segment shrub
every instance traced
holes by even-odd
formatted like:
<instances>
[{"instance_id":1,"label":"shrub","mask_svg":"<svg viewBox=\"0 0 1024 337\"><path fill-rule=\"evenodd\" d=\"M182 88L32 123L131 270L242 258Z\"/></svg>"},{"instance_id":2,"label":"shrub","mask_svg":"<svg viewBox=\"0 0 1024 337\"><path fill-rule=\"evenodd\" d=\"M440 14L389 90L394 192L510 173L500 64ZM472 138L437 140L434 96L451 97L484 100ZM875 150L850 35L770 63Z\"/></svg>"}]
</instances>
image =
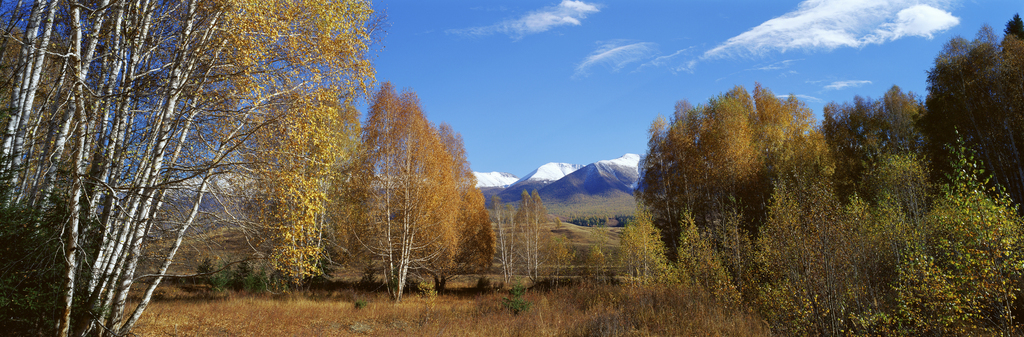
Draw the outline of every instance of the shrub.
<instances>
[{"instance_id":1,"label":"shrub","mask_svg":"<svg viewBox=\"0 0 1024 337\"><path fill-rule=\"evenodd\" d=\"M220 263L218 269L222 269L221 270L211 275L207 276L206 281L211 287L214 291L223 291L228 289L232 280L229 269L225 268L223 263Z\"/></svg>"},{"instance_id":2,"label":"shrub","mask_svg":"<svg viewBox=\"0 0 1024 337\"><path fill-rule=\"evenodd\" d=\"M512 298L502 297L502 305L514 314L518 314L522 312L528 312L532 304L522 297L525 293L526 289L520 284L516 284L513 288L508 291Z\"/></svg>"},{"instance_id":3,"label":"shrub","mask_svg":"<svg viewBox=\"0 0 1024 337\"><path fill-rule=\"evenodd\" d=\"M61 225L66 218L62 210L67 208L59 195L50 196L49 207L39 209L17 202L7 202L10 198L9 172L0 171L0 237L0 329L3 335L51 335L63 304L59 302L65 269L62 255L53 253L60 251L62 246ZM81 304L81 297L75 297L76 311ZM87 277L82 270L76 275L80 279ZM0 167L6 162L0 159ZM84 246L87 250L92 247Z\"/></svg>"},{"instance_id":4,"label":"shrub","mask_svg":"<svg viewBox=\"0 0 1024 337\"><path fill-rule=\"evenodd\" d=\"M369 286L377 283L375 275L376 277L377 270L372 263L366 265L362 271L362 275L359 281L359 285Z\"/></svg>"},{"instance_id":5,"label":"shrub","mask_svg":"<svg viewBox=\"0 0 1024 337\"><path fill-rule=\"evenodd\" d=\"M242 284L242 289L251 292L264 292L268 290L270 281L268 275L264 270L259 270L261 271L251 273L243 277Z\"/></svg>"},{"instance_id":6,"label":"shrub","mask_svg":"<svg viewBox=\"0 0 1024 337\"><path fill-rule=\"evenodd\" d=\"M433 284L429 282L421 282L417 284L417 288L421 291L424 297L428 299L428 301L433 302L434 299L436 299L438 293Z\"/></svg>"},{"instance_id":7,"label":"shrub","mask_svg":"<svg viewBox=\"0 0 1024 337\"><path fill-rule=\"evenodd\" d=\"M252 276L253 271L249 262L247 261L242 261L236 265L234 269L231 274L230 287L235 290L239 290L246 289L246 280Z\"/></svg>"},{"instance_id":8,"label":"shrub","mask_svg":"<svg viewBox=\"0 0 1024 337\"><path fill-rule=\"evenodd\" d=\"M268 291L271 287L272 281L271 277L265 270L261 269L258 271L254 270L248 261L244 261L232 268L225 268L223 263L219 264L220 271L207 276L206 281L214 291L223 291L229 289L239 291L244 290L250 292L263 292ZM207 265L208 260L206 260L196 269L200 273L208 273L214 269Z\"/></svg>"},{"instance_id":9,"label":"shrub","mask_svg":"<svg viewBox=\"0 0 1024 337\"><path fill-rule=\"evenodd\" d=\"M202 262L197 266L196 273L201 275L191 278L193 282L198 281L202 283L209 283L210 274L214 269L212 259L207 257L202 260Z\"/></svg>"},{"instance_id":10,"label":"shrub","mask_svg":"<svg viewBox=\"0 0 1024 337\"><path fill-rule=\"evenodd\" d=\"M492 284L489 278L482 276L478 278L476 285L476 289L481 290L487 290L492 288Z\"/></svg>"},{"instance_id":11,"label":"shrub","mask_svg":"<svg viewBox=\"0 0 1024 337\"><path fill-rule=\"evenodd\" d=\"M368 303L364 300L356 300L354 303L355 308L358 309L362 309L366 307Z\"/></svg>"}]
</instances>

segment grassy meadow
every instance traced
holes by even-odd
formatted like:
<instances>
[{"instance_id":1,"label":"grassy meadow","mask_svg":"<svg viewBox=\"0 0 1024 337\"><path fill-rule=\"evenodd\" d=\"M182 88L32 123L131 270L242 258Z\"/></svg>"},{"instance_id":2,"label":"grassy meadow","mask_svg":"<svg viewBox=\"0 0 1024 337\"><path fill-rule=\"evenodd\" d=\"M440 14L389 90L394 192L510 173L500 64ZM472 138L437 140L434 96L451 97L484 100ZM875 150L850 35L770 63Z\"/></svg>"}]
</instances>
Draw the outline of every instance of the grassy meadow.
<instances>
[{"instance_id":1,"label":"grassy meadow","mask_svg":"<svg viewBox=\"0 0 1024 337\"><path fill-rule=\"evenodd\" d=\"M707 297L706 293L665 286L614 285L602 282L585 282L545 289L538 287L528 290L523 297L532 304L528 311L515 315L502 305L502 299L509 296L506 289L478 288L475 280L466 279L449 285L449 291L432 296L416 291L408 293L400 304L392 302L385 291L368 291L340 282L335 289L323 289L274 294L269 293L253 294L232 291L214 292L205 287L170 286L162 288L158 298L152 302L134 331L140 336L326 336L368 335L373 336L415 335L460 336L493 336L696 335L756 336L769 334L767 328L755 314L722 306ZM365 301L365 307L357 308L356 301Z\"/></svg>"},{"instance_id":2,"label":"grassy meadow","mask_svg":"<svg viewBox=\"0 0 1024 337\"><path fill-rule=\"evenodd\" d=\"M451 280L444 292L432 294L412 282L400 304L392 301L383 284L359 282L363 272L355 268L338 268L331 276L304 289L253 293L233 290L217 290L200 280L189 279L161 284L133 333L142 336L334 336L357 335L381 336L408 335L480 336L697 335L766 335L768 330L756 313L719 304L703 290L696 291L679 286L653 285L648 286L623 283L615 276L589 279L580 276L561 276L554 285L548 280L535 285L525 278L517 280L527 287L523 299L530 303L529 310L516 314L502 304L512 285L501 282L500 269L496 264L487 275L467 275ZM229 261L241 258L248 245L240 233L215 230L189 245L175 269L183 273L194 272L201 260L210 257L218 261ZM563 222L544 224L545 232L566 237L580 257L592 246L598 246L611 257L617 254L622 227L585 227ZM429 278L417 279L423 287L431 283ZM268 267L256 261L254 269ZM580 273L569 268L572 275Z\"/></svg>"}]
</instances>

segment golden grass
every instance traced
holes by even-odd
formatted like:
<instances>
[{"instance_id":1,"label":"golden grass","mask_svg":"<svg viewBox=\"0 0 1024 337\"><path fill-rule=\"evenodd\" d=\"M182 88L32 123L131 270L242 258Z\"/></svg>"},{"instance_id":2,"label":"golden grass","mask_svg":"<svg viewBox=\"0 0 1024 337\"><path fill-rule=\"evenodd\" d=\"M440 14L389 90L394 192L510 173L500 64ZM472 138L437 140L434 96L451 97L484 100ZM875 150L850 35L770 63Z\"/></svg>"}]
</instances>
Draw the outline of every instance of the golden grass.
<instances>
[{"instance_id":1,"label":"golden grass","mask_svg":"<svg viewBox=\"0 0 1024 337\"><path fill-rule=\"evenodd\" d=\"M402 303L393 303L383 293L371 293L349 290L276 296L230 293L218 299L188 297L184 294L170 294L167 299L153 302L133 331L140 336L333 336L359 335L380 336L407 335L482 336L502 336L677 335L767 335L767 330L757 316L744 310L723 308L698 292L673 287L659 286L640 287L599 284L583 284L549 291L531 290L524 297L534 305L527 313L513 315L500 304L505 292L485 291L473 293L465 292L432 298L417 294L407 294ZM354 304L357 299L369 302L365 308L357 309Z\"/></svg>"},{"instance_id":2,"label":"golden grass","mask_svg":"<svg viewBox=\"0 0 1024 337\"><path fill-rule=\"evenodd\" d=\"M545 200L544 204L549 213L558 215L567 218L571 215L582 216L599 216L632 215L635 213L636 202L634 196L623 193L612 197L602 197L580 196L568 201Z\"/></svg>"},{"instance_id":3,"label":"golden grass","mask_svg":"<svg viewBox=\"0 0 1024 337\"><path fill-rule=\"evenodd\" d=\"M617 249L620 244L620 239L623 227L589 227L581 226L566 222L562 222L558 227L553 223L547 223L543 225L545 229L551 232L552 234L565 236L573 245L584 247L588 247L595 244L607 249Z\"/></svg>"}]
</instances>

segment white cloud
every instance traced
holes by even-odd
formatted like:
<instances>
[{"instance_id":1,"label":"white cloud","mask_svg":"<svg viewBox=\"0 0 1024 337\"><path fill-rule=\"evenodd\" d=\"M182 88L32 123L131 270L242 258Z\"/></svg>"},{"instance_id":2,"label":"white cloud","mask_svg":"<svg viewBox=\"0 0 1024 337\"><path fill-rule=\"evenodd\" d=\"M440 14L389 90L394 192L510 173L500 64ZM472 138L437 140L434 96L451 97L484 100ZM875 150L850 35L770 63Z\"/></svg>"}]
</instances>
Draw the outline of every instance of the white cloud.
<instances>
[{"instance_id":1,"label":"white cloud","mask_svg":"<svg viewBox=\"0 0 1024 337\"><path fill-rule=\"evenodd\" d=\"M872 0L806 0L798 5L796 10L769 20L731 39L704 53L703 58L716 58L732 56L756 56L775 51L784 52L791 50L829 50L841 47L857 48L870 44L879 44L909 36L932 38L934 33L941 32L959 24L959 19L941 8L948 7L945 0L898 0L894 1Z\"/></svg>"},{"instance_id":2,"label":"white cloud","mask_svg":"<svg viewBox=\"0 0 1024 337\"><path fill-rule=\"evenodd\" d=\"M959 19L953 16L949 13L939 9L925 5L916 5L902 10L897 15L897 20L892 26L890 31L894 39L904 36L918 36L925 37L929 39L933 37L932 33L945 30L959 24Z\"/></svg>"},{"instance_id":3,"label":"white cloud","mask_svg":"<svg viewBox=\"0 0 1024 337\"><path fill-rule=\"evenodd\" d=\"M686 71L692 73L695 66L697 62L697 60L689 60L685 66L679 66L675 68L674 69L674 70L679 71Z\"/></svg>"},{"instance_id":4,"label":"white cloud","mask_svg":"<svg viewBox=\"0 0 1024 337\"><path fill-rule=\"evenodd\" d=\"M791 96L793 96L802 100L812 102L823 102L823 100L819 98L807 95L794 94ZM777 98L783 99L787 99L792 95L777 95Z\"/></svg>"},{"instance_id":5,"label":"white cloud","mask_svg":"<svg viewBox=\"0 0 1024 337\"><path fill-rule=\"evenodd\" d=\"M630 43L622 40L616 40L603 43L600 47L583 60L577 67L573 77L586 76L590 68L599 65L605 65L611 67L613 71L618 71L627 64L644 60L657 51L657 45L653 43L647 42Z\"/></svg>"},{"instance_id":6,"label":"white cloud","mask_svg":"<svg viewBox=\"0 0 1024 337\"><path fill-rule=\"evenodd\" d=\"M804 60L802 59L790 59L792 60L787 60L776 62L766 66L755 68L758 70L768 71L771 70L778 70L788 68L790 64L794 62Z\"/></svg>"},{"instance_id":7,"label":"white cloud","mask_svg":"<svg viewBox=\"0 0 1024 337\"><path fill-rule=\"evenodd\" d=\"M658 56L651 60L640 65L637 69L637 71L649 67L667 67L671 73L676 73L681 71L692 72L692 68L696 63L695 59L681 63L677 60L681 56L690 56L695 46L691 46L684 49L678 50L671 54Z\"/></svg>"},{"instance_id":8,"label":"white cloud","mask_svg":"<svg viewBox=\"0 0 1024 337\"><path fill-rule=\"evenodd\" d=\"M825 89L834 90L838 90L843 89L849 87L858 87L867 84L872 84L872 82L867 80L851 80L849 81L836 81L824 87Z\"/></svg>"},{"instance_id":9,"label":"white cloud","mask_svg":"<svg viewBox=\"0 0 1024 337\"><path fill-rule=\"evenodd\" d=\"M676 57L692 48L690 47L685 49L679 50L672 54L668 55L659 56L649 62L648 62L643 65L659 66L663 66Z\"/></svg>"},{"instance_id":10,"label":"white cloud","mask_svg":"<svg viewBox=\"0 0 1024 337\"><path fill-rule=\"evenodd\" d=\"M507 34L517 39L521 38L526 35L543 32L558 26L569 25L579 26L588 14L596 13L600 10L598 5L572 0L563 0L560 4L543 8L516 19L511 19L489 26L450 30L446 32L451 33L469 35L489 35L497 33Z\"/></svg>"}]
</instances>

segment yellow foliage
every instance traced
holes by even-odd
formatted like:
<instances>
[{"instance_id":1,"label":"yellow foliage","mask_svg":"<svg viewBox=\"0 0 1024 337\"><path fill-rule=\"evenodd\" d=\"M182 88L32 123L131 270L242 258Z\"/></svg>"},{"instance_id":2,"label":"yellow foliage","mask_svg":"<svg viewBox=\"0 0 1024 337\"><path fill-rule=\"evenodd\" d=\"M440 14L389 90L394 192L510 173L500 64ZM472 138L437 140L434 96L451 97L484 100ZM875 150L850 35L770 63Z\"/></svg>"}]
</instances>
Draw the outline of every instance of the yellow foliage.
<instances>
[{"instance_id":1,"label":"yellow foliage","mask_svg":"<svg viewBox=\"0 0 1024 337\"><path fill-rule=\"evenodd\" d=\"M620 241L621 249L621 258L628 275L638 282L644 284L662 279L665 275L669 266L665 254L664 244L661 240L660 231L653 225L650 212L645 208L638 205L634 222L630 222L623 231Z\"/></svg>"},{"instance_id":2,"label":"yellow foliage","mask_svg":"<svg viewBox=\"0 0 1024 337\"><path fill-rule=\"evenodd\" d=\"M458 223L460 202L452 202L452 196L460 196L459 187L472 182L460 174L465 164L453 165L456 161L447 146L444 133L426 120L415 93L408 91L398 95L391 84L385 82L374 96L362 138L364 149L354 180L365 196L366 221L353 229L365 250L381 259L390 276L389 285L395 299L400 301L406 277L410 269L426 268L438 259L450 258L457 248L460 233L453 224Z\"/></svg>"},{"instance_id":3,"label":"yellow foliage","mask_svg":"<svg viewBox=\"0 0 1024 337\"><path fill-rule=\"evenodd\" d=\"M248 110L259 117L258 132L250 142L252 150L244 159L253 162L258 220L266 231L264 239L273 243L272 260L275 267L293 280L319 274L330 221L346 208L331 204L337 199L338 185L346 183L345 167L351 164L358 145L359 117L353 105L358 97L366 95L373 84L375 73L368 57L378 23L370 2L360 0L322 1L269 1L225 0L218 4L226 9L224 18L232 29L225 32L226 43L233 47L229 52L234 59L235 71L244 74L217 94L237 97L238 106L225 108Z\"/></svg>"},{"instance_id":4,"label":"yellow foliage","mask_svg":"<svg viewBox=\"0 0 1024 337\"><path fill-rule=\"evenodd\" d=\"M684 213L681 225L683 229L680 241L677 266L678 276L684 284L700 287L708 291L718 300L727 305L735 305L739 303L740 297L731 276L726 269L720 256L716 252L710 239L702 236L693 219L688 213Z\"/></svg>"}]
</instances>

